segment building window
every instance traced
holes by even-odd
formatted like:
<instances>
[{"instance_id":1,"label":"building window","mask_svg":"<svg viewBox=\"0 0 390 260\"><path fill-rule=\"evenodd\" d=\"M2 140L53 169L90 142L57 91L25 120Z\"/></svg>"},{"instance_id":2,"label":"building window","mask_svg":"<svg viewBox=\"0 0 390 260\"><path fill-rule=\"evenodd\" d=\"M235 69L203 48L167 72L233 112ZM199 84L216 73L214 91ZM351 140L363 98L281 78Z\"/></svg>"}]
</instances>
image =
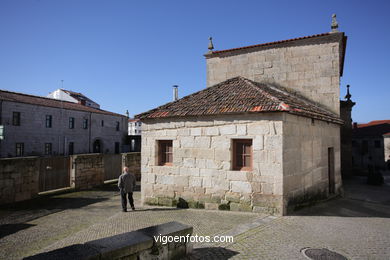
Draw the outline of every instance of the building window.
<instances>
[{"instance_id":1,"label":"building window","mask_svg":"<svg viewBox=\"0 0 390 260\"><path fill-rule=\"evenodd\" d=\"M21 116L20 112L13 112L12 123L12 125L16 126L20 126L20 114Z\"/></svg>"},{"instance_id":2,"label":"building window","mask_svg":"<svg viewBox=\"0 0 390 260\"><path fill-rule=\"evenodd\" d=\"M83 129L88 129L88 119L83 119Z\"/></svg>"},{"instance_id":3,"label":"building window","mask_svg":"<svg viewBox=\"0 0 390 260\"><path fill-rule=\"evenodd\" d=\"M70 117L69 120L69 129L74 129L75 123L75 118L74 117Z\"/></svg>"},{"instance_id":4,"label":"building window","mask_svg":"<svg viewBox=\"0 0 390 260\"><path fill-rule=\"evenodd\" d=\"M116 124L116 131L119 131L120 129L120 122L117 121Z\"/></svg>"},{"instance_id":5,"label":"building window","mask_svg":"<svg viewBox=\"0 0 390 260\"><path fill-rule=\"evenodd\" d=\"M46 115L46 128L52 128L52 116L50 115Z\"/></svg>"},{"instance_id":6,"label":"building window","mask_svg":"<svg viewBox=\"0 0 390 260\"><path fill-rule=\"evenodd\" d=\"M101 120L101 127L104 127L104 120Z\"/></svg>"},{"instance_id":7,"label":"building window","mask_svg":"<svg viewBox=\"0 0 390 260\"><path fill-rule=\"evenodd\" d=\"M352 143L353 148L354 147L358 147L359 146L357 142L358 141L353 140Z\"/></svg>"},{"instance_id":8,"label":"building window","mask_svg":"<svg viewBox=\"0 0 390 260\"><path fill-rule=\"evenodd\" d=\"M69 155L73 155L74 153L74 143L73 142L69 142L68 147L68 153Z\"/></svg>"},{"instance_id":9,"label":"building window","mask_svg":"<svg viewBox=\"0 0 390 260\"><path fill-rule=\"evenodd\" d=\"M173 161L173 151L172 140L159 140L158 143L158 165L162 166L167 165L172 165Z\"/></svg>"},{"instance_id":10,"label":"building window","mask_svg":"<svg viewBox=\"0 0 390 260\"><path fill-rule=\"evenodd\" d=\"M24 143L16 143L16 156L23 156L24 154Z\"/></svg>"},{"instance_id":11,"label":"building window","mask_svg":"<svg viewBox=\"0 0 390 260\"><path fill-rule=\"evenodd\" d=\"M233 139L233 170L237 170L248 171L252 170L252 140L250 139Z\"/></svg>"},{"instance_id":12,"label":"building window","mask_svg":"<svg viewBox=\"0 0 390 260\"><path fill-rule=\"evenodd\" d=\"M115 142L115 153L118 154L119 154L120 150L120 143L119 142Z\"/></svg>"},{"instance_id":13,"label":"building window","mask_svg":"<svg viewBox=\"0 0 390 260\"><path fill-rule=\"evenodd\" d=\"M135 133L137 133L137 129L135 129Z\"/></svg>"},{"instance_id":14,"label":"building window","mask_svg":"<svg viewBox=\"0 0 390 260\"><path fill-rule=\"evenodd\" d=\"M52 153L52 143L45 143L45 155L51 155Z\"/></svg>"},{"instance_id":15,"label":"building window","mask_svg":"<svg viewBox=\"0 0 390 260\"><path fill-rule=\"evenodd\" d=\"M381 144L380 140L375 140L374 143L375 148L381 148Z\"/></svg>"}]
</instances>

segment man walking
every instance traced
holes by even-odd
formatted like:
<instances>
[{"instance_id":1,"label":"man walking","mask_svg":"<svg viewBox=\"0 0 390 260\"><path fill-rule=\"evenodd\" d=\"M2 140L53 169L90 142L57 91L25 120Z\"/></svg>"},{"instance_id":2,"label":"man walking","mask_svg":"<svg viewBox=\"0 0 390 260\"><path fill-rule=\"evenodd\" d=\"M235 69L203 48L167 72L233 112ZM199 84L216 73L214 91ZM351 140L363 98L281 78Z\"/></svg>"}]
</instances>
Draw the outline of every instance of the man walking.
<instances>
[{"instance_id":1,"label":"man walking","mask_svg":"<svg viewBox=\"0 0 390 260\"><path fill-rule=\"evenodd\" d=\"M129 167L124 167L123 172L120 176L118 182L118 186L120 190L121 195L121 199L123 212L127 212L127 200L126 196L128 196L129 202L132 209L133 210L135 210L133 196L133 191L136 185L136 178L134 174L133 173L129 173L128 168Z\"/></svg>"}]
</instances>

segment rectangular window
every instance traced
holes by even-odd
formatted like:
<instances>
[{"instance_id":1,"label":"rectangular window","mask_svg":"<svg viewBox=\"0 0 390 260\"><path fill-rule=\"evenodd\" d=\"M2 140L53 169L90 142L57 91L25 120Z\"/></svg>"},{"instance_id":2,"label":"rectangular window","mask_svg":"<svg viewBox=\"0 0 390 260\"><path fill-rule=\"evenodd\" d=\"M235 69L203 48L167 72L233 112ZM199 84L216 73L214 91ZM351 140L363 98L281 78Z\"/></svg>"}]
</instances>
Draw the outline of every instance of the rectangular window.
<instances>
[{"instance_id":1,"label":"rectangular window","mask_svg":"<svg viewBox=\"0 0 390 260\"><path fill-rule=\"evenodd\" d=\"M116 131L119 131L120 129L120 122L117 121L116 124Z\"/></svg>"},{"instance_id":2,"label":"rectangular window","mask_svg":"<svg viewBox=\"0 0 390 260\"><path fill-rule=\"evenodd\" d=\"M375 148L380 148L381 147L381 143L380 140L375 140L375 143L374 141Z\"/></svg>"},{"instance_id":3,"label":"rectangular window","mask_svg":"<svg viewBox=\"0 0 390 260\"><path fill-rule=\"evenodd\" d=\"M101 127L104 127L104 120L101 120Z\"/></svg>"},{"instance_id":4,"label":"rectangular window","mask_svg":"<svg viewBox=\"0 0 390 260\"><path fill-rule=\"evenodd\" d=\"M16 156L23 156L24 154L24 143L16 143Z\"/></svg>"},{"instance_id":5,"label":"rectangular window","mask_svg":"<svg viewBox=\"0 0 390 260\"><path fill-rule=\"evenodd\" d=\"M51 155L52 153L52 143L45 143L45 155Z\"/></svg>"},{"instance_id":6,"label":"rectangular window","mask_svg":"<svg viewBox=\"0 0 390 260\"><path fill-rule=\"evenodd\" d=\"M21 122L20 117L20 112L13 112L12 123L12 125L16 126L20 126L20 120Z\"/></svg>"},{"instance_id":7,"label":"rectangular window","mask_svg":"<svg viewBox=\"0 0 390 260\"><path fill-rule=\"evenodd\" d=\"M52 116L50 115L46 115L46 128L52 128Z\"/></svg>"},{"instance_id":8,"label":"rectangular window","mask_svg":"<svg viewBox=\"0 0 390 260\"><path fill-rule=\"evenodd\" d=\"M74 129L75 123L75 118L74 117L70 117L69 120L69 129Z\"/></svg>"},{"instance_id":9,"label":"rectangular window","mask_svg":"<svg viewBox=\"0 0 390 260\"><path fill-rule=\"evenodd\" d=\"M118 154L119 154L120 150L120 143L119 142L115 142L115 153Z\"/></svg>"},{"instance_id":10,"label":"rectangular window","mask_svg":"<svg viewBox=\"0 0 390 260\"><path fill-rule=\"evenodd\" d=\"M88 119L83 119L83 129L88 129Z\"/></svg>"},{"instance_id":11,"label":"rectangular window","mask_svg":"<svg viewBox=\"0 0 390 260\"><path fill-rule=\"evenodd\" d=\"M68 153L69 155L73 155L74 153L74 143L73 142L69 142L68 147Z\"/></svg>"},{"instance_id":12,"label":"rectangular window","mask_svg":"<svg viewBox=\"0 0 390 260\"><path fill-rule=\"evenodd\" d=\"M158 143L158 165L162 166L167 165L172 165L173 161L173 151L172 140L159 140Z\"/></svg>"},{"instance_id":13,"label":"rectangular window","mask_svg":"<svg viewBox=\"0 0 390 260\"><path fill-rule=\"evenodd\" d=\"M250 139L233 139L233 170L249 171L252 170L252 140Z\"/></svg>"}]
</instances>

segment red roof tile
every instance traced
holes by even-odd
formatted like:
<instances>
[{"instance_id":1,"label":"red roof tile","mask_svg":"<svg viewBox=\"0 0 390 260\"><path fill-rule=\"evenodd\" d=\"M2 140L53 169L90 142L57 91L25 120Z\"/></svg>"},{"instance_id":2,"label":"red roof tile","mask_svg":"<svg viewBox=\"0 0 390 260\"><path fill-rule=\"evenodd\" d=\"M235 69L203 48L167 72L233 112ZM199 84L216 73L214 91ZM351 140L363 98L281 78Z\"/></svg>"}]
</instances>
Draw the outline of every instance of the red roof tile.
<instances>
[{"instance_id":1,"label":"red roof tile","mask_svg":"<svg viewBox=\"0 0 390 260\"><path fill-rule=\"evenodd\" d=\"M109 115L116 116L120 116L124 117L126 116L115 113L107 111L86 106L76 103L49 98L20 93L3 90L0 90L0 100L16 102L49 107L60 108L64 109L82 111Z\"/></svg>"},{"instance_id":2,"label":"red roof tile","mask_svg":"<svg viewBox=\"0 0 390 260\"><path fill-rule=\"evenodd\" d=\"M267 84L255 82L242 77L235 77L180 99L135 116L136 118L147 119L175 117L196 116L248 113L275 112L284 112L337 123L342 124L343 122L337 115L322 108L317 104L299 95L289 92L285 89Z\"/></svg>"},{"instance_id":3,"label":"red roof tile","mask_svg":"<svg viewBox=\"0 0 390 260\"><path fill-rule=\"evenodd\" d=\"M358 124L357 127L360 128L364 127L377 125L382 124L390 124L390 120L375 120L373 121L372 121L368 123Z\"/></svg>"},{"instance_id":4,"label":"red roof tile","mask_svg":"<svg viewBox=\"0 0 390 260\"><path fill-rule=\"evenodd\" d=\"M368 123L364 124L359 124L356 126L358 127L353 129L353 137L376 137L374 136L379 137L385 135L387 135L390 131L390 120L375 120L377 121L372 121Z\"/></svg>"}]
</instances>

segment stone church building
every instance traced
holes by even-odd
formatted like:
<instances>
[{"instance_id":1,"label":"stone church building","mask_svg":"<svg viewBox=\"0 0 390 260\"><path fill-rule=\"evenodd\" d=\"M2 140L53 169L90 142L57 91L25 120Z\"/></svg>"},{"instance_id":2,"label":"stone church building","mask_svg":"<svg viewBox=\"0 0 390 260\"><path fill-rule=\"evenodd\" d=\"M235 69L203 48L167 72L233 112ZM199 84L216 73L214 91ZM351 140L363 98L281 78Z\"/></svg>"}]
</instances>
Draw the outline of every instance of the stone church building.
<instances>
[{"instance_id":1,"label":"stone church building","mask_svg":"<svg viewBox=\"0 0 390 260\"><path fill-rule=\"evenodd\" d=\"M339 30L334 16L331 32L310 36L219 51L214 51L210 38L209 52L205 56L207 64L207 88L195 93L138 115L142 122L142 203L158 205L183 205L198 208L262 212L280 215L285 214L302 204L322 199L341 192L340 128L344 121L340 119L340 79L342 75L347 36Z\"/></svg>"}]
</instances>

